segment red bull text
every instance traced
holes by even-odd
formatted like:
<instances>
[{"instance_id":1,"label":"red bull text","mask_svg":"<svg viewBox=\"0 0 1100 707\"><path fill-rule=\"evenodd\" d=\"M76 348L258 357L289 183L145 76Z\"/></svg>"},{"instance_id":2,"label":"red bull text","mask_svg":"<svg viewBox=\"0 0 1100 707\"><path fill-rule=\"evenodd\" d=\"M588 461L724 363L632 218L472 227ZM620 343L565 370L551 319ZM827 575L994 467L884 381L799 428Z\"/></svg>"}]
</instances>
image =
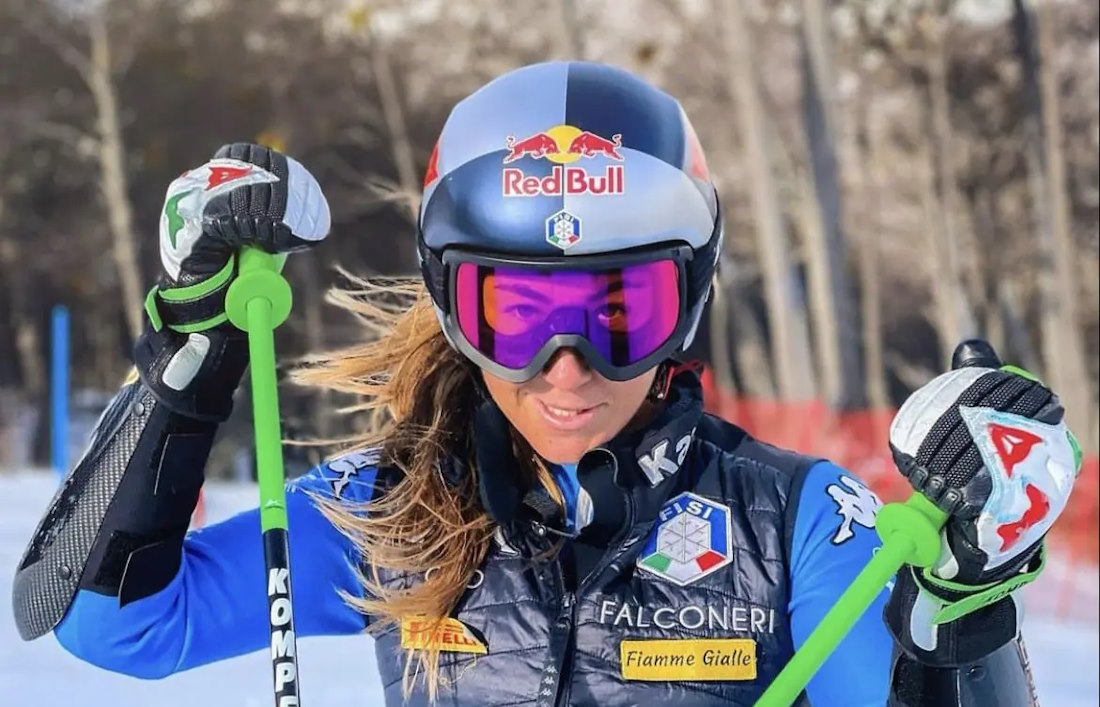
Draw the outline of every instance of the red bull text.
<instances>
[{"instance_id":1,"label":"red bull text","mask_svg":"<svg viewBox=\"0 0 1100 707\"><path fill-rule=\"evenodd\" d=\"M542 177L528 175L518 168L507 168L503 170L503 196L529 197L591 194L595 195L622 194L624 190L624 170L622 165L607 166L602 174L592 174L582 167L565 167L555 164L550 175Z\"/></svg>"},{"instance_id":2,"label":"red bull text","mask_svg":"<svg viewBox=\"0 0 1100 707\"><path fill-rule=\"evenodd\" d=\"M582 159L600 156L616 162L623 162L621 134L615 134L610 139L567 125L559 125L522 139L510 135L506 140L507 153L503 159L503 164L510 164L523 158L544 159L555 163L549 175L531 175L518 166L505 168L502 173L502 190L504 196L522 197L576 195L606 195L623 194L625 187L625 172L623 164L607 164L599 174L584 167L569 165Z\"/></svg>"}]
</instances>

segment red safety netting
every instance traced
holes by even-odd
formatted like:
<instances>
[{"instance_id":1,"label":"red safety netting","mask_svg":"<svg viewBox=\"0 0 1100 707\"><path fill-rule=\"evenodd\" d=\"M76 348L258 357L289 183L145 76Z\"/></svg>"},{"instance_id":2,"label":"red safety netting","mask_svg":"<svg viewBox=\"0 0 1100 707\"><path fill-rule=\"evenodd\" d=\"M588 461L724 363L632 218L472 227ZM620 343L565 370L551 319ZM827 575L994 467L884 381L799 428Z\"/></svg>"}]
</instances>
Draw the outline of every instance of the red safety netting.
<instances>
[{"instance_id":1,"label":"red safety netting","mask_svg":"<svg viewBox=\"0 0 1100 707\"><path fill-rule=\"evenodd\" d=\"M906 498L913 490L895 467L888 448L888 431L895 409L835 412L819 401L789 402L741 397L718 391L708 369L703 375L706 408L710 412L739 425L761 440L783 448L826 458L857 475L870 486L887 502ZM1057 557L1058 569L1048 568L1051 572L1063 572L1068 579L1059 583L1058 596L1053 598L1053 609L1060 614L1076 613L1079 570L1094 570L1100 563L1100 483L1100 465L1096 456L1086 458L1067 508L1047 538L1052 557Z\"/></svg>"}]
</instances>

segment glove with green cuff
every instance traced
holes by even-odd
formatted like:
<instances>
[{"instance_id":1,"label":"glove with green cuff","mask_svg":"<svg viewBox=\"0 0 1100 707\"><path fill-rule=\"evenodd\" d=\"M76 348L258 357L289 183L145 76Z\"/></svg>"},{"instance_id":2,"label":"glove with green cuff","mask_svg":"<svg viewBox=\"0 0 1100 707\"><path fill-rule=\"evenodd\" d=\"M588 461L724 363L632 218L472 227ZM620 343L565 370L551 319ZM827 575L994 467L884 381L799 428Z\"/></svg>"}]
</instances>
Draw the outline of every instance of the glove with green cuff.
<instances>
[{"instance_id":1,"label":"glove with green cuff","mask_svg":"<svg viewBox=\"0 0 1100 707\"><path fill-rule=\"evenodd\" d=\"M159 241L163 273L145 301L150 326L135 346L135 363L141 378L160 400L181 414L201 420L222 421L232 409L232 396L248 363L247 336L227 321L224 298L237 272L237 255L242 248L253 247L279 255L314 246L325 238L330 228L330 209L317 181L300 163L271 149L239 142L221 147L209 162L178 177L169 186L160 222Z\"/></svg>"},{"instance_id":2,"label":"glove with green cuff","mask_svg":"<svg viewBox=\"0 0 1100 707\"><path fill-rule=\"evenodd\" d=\"M1038 577L1044 562L1043 539L1065 507L1080 467L1080 450L1063 420L1064 410L1056 395L1029 373L1001 363L987 343L977 340L963 343L956 352L953 371L941 375L914 393L900 409L890 429L890 444L896 464L913 486L951 516L941 535L942 553L934 566L926 569L903 567L886 610L886 622L901 648L926 666L953 667L977 660L1018 637L1022 607L1012 592Z\"/></svg>"}]
</instances>

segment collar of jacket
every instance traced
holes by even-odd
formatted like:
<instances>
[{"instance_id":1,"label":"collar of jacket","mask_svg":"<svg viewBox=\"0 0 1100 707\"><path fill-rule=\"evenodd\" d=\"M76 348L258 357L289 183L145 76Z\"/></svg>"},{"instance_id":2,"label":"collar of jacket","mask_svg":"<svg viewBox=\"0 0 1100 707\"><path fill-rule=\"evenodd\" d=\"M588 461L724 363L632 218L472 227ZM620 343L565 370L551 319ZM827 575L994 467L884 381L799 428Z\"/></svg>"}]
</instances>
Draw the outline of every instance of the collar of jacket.
<instances>
[{"instance_id":1,"label":"collar of jacket","mask_svg":"<svg viewBox=\"0 0 1100 707\"><path fill-rule=\"evenodd\" d=\"M678 485L675 480L688 459L695 429L703 413L702 387L696 373L687 371L675 376L667 400L646 426L623 432L602 446L587 452L577 464L578 479L591 508L590 521L577 538L577 542L603 550L622 540L629 530L651 527L661 507ZM566 535L561 510L541 487L522 488L515 470L510 425L498 407L487 396L478 404L474 413L474 448L478 466L478 486L482 505L515 547L530 546L532 553L546 549L552 540L546 538L547 531L554 535ZM448 475L455 481L467 472L462 455L456 455ZM532 535L545 541L539 543Z\"/></svg>"}]
</instances>

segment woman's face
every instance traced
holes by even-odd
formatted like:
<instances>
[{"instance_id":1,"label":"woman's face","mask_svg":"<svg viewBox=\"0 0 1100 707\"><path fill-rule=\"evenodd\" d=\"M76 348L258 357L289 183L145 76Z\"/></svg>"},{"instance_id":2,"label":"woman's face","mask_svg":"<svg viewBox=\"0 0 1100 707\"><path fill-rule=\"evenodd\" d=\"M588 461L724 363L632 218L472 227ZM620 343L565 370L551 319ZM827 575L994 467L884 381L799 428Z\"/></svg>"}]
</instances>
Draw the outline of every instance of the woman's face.
<instances>
[{"instance_id":1,"label":"woman's face","mask_svg":"<svg viewBox=\"0 0 1100 707\"><path fill-rule=\"evenodd\" d=\"M508 420L542 458L554 464L575 464L585 452L606 442L623 430L639 410L646 398L656 374L656 367L634 379L620 382L608 380L592 369L571 349L561 349L535 378L523 383L512 383L485 372L484 379L491 396Z\"/></svg>"}]
</instances>

